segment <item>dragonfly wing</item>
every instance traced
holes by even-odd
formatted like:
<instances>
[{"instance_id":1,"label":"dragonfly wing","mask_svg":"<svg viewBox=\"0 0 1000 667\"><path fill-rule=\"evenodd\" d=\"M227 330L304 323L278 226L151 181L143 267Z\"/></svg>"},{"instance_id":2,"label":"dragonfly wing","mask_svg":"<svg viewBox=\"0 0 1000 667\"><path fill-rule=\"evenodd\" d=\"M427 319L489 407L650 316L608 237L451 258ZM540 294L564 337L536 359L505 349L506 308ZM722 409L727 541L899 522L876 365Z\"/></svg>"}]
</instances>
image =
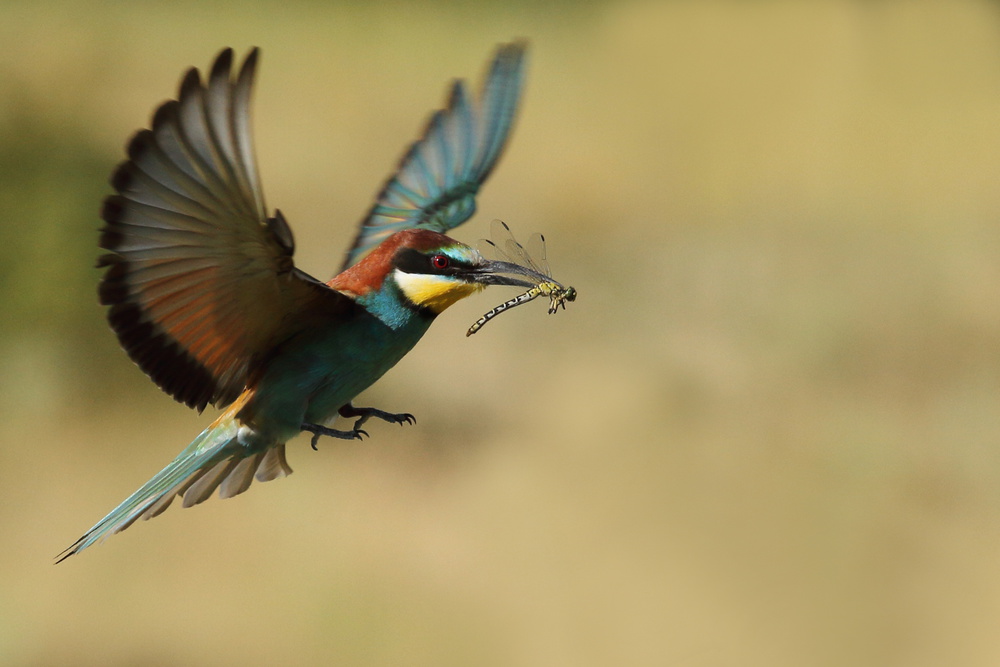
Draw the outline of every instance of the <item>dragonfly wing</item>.
<instances>
[{"instance_id":1,"label":"dragonfly wing","mask_svg":"<svg viewBox=\"0 0 1000 667\"><path fill-rule=\"evenodd\" d=\"M501 220L495 218L491 224L491 240L482 240L484 253L497 259L516 264L530 269L542 275L551 276L546 257L544 237L536 232L529 240L529 249L518 242L507 224Z\"/></svg>"},{"instance_id":2,"label":"dragonfly wing","mask_svg":"<svg viewBox=\"0 0 1000 667\"><path fill-rule=\"evenodd\" d=\"M529 259L531 267L538 272L547 276L551 276L551 270L548 262L544 235L536 232L529 239L525 247L525 252Z\"/></svg>"}]
</instances>

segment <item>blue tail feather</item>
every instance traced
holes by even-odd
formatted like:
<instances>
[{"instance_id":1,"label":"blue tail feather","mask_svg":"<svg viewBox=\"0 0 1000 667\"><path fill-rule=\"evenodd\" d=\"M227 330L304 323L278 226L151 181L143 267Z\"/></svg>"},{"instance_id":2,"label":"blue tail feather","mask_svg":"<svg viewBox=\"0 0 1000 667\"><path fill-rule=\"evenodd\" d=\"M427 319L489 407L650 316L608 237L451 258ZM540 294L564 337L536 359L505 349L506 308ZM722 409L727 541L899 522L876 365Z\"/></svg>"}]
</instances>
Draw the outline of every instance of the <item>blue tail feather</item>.
<instances>
[{"instance_id":1,"label":"blue tail feather","mask_svg":"<svg viewBox=\"0 0 1000 667\"><path fill-rule=\"evenodd\" d=\"M185 506L205 500L235 467L246 457L255 455L259 459L265 457L264 453L254 453L246 450L237 440L238 422L232 419L224 419L217 422L204 431L168 465L127 498L57 557L57 563L107 537L125 529L141 517L150 518L165 510L176 495L185 494ZM226 461L232 461L228 471L219 477L211 487L205 486L199 490L196 498L188 499L186 491L210 472L216 472L215 467ZM237 484L238 494L250 484ZM291 470L284 464L285 475ZM282 450L279 462L284 462Z\"/></svg>"}]
</instances>

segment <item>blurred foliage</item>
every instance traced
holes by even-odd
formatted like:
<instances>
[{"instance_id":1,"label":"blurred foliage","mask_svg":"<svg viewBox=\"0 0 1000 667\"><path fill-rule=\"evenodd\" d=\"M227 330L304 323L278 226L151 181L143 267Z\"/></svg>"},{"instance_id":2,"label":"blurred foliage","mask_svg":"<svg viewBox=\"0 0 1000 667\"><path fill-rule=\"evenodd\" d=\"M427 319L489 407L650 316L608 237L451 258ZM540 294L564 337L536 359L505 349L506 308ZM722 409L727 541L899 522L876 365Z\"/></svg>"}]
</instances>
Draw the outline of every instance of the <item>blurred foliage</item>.
<instances>
[{"instance_id":1,"label":"blurred foliage","mask_svg":"<svg viewBox=\"0 0 1000 667\"><path fill-rule=\"evenodd\" d=\"M60 380L86 393L122 373L111 371L120 365L108 363L120 354L108 340L108 328L101 322L95 301L97 273L94 269L99 204L107 190L105 179L99 177L115 163L110 150L95 147L85 133L65 119L48 119L42 101L33 97L31 91L8 80L0 82L0 87L11 93L6 102L6 113L0 117L0 133L4 138L0 161L0 207L9 222L0 229L0 289L4 295L0 339L20 351L28 340L40 355L60 357Z\"/></svg>"}]
</instances>

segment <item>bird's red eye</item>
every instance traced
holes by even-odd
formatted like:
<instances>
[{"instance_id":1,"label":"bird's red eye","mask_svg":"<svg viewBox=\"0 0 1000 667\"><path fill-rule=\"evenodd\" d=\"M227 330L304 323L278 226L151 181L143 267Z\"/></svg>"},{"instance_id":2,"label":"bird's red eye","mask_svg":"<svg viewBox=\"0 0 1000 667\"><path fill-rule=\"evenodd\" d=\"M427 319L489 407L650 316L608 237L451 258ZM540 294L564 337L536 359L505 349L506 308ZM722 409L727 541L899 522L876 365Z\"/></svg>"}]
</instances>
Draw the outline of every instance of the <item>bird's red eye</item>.
<instances>
[{"instance_id":1,"label":"bird's red eye","mask_svg":"<svg viewBox=\"0 0 1000 667\"><path fill-rule=\"evenodd\" d=\"M450 260L448 256L442 254L438 254L431 257L431 263L434 268L440 270L446 269L450 264Z\"/></svg>"}]
</instances>

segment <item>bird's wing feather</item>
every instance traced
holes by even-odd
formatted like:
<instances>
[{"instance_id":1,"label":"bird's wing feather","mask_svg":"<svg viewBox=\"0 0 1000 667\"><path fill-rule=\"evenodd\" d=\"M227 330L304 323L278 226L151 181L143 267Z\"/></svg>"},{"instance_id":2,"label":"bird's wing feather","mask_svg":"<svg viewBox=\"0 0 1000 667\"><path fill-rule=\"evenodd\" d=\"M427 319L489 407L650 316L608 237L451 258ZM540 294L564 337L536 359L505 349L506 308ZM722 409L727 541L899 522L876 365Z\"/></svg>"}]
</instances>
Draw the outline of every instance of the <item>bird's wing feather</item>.
<instances>
[{"instance_id":1,"label":"bird's wing feather","mask_svg":"<svg viewBox=\"0 0 1000 667\"><path fill-rule=\"evenodd\" d=\"M166 101L155 113L151 129L138 131L128 146L128 160L119 167L110 181L117 193L106 198L101 215L105 221L100 246L108 251L98 264L108 268L100 284L100 303L110 306L108 319L130 357L162 388L177 399L200 410L209 403L226 404L235 399L247 383L256 363L312 308L336 309L347 307L348 298L312 280L294 268L292 235L280 212L268 219L253 152L249 106L257 55L256 49L248 55L234 81L232 74L233 51L226 49L218 56L204 85L196 68L183 78L177 100Z\"/></svg>"},{"instance_id":2,"label":"bird's wing feather","mask_svg":"<svg viewBox=\"0 0 1000 667\"><path fill-rule=\"evenodd\" d=\"M465 222L475 211L475 195L498 161L512 126L522 87L526 46L522 41L500 46L493 61L477 104L470 100L465 83L460 80L453 84L447 108L432 115L422 137L409 148L392 177L386 182L373 207L361 224L359 232L347 255L342 269L347 269L392 233L408 228L421 227L443 233Z\"/></svg>"}]
</instances>

